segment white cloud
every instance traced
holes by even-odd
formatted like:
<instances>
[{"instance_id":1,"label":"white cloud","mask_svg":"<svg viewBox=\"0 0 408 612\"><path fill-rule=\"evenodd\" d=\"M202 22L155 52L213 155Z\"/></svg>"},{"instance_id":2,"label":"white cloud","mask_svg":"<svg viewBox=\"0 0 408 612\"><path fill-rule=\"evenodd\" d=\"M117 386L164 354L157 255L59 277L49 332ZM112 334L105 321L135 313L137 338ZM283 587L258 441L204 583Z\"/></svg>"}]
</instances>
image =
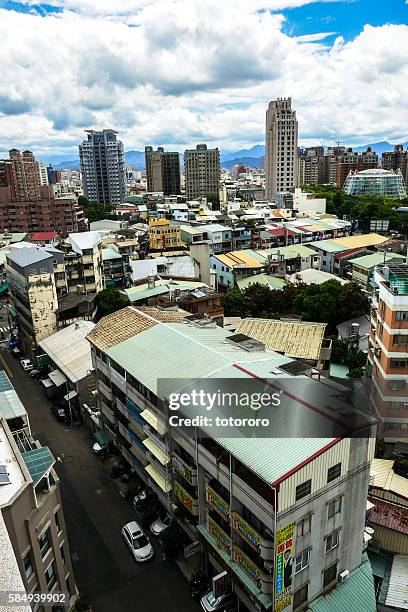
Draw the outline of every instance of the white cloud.
<instances>
[{"instance_id":1,"label":"white cloud","mask_svg":"<svg viewBox=\"0 0 408 612\"><path fill-rule=\"evenodd\" d=\"M276 97L291 95L300 121L301 142L367 142L387 137L391 140L406 139L408 78L408 27L387 25L376 28L369 26L350 43L339 37L330 46L326 40L327 32L295 38L283 33L283 15L258 9L304 4L306 0L235 0L233 5L214 0L114 0L53 0L53 4L72 9L43 16L35 12L26 14L0 9L0 45L2 60L0 76L0 151L14 146L29 147L39 154L66 152L70 156L75 154L85 128L113 127L119 131L127 149L142 149L146 143L182 148L204 141L228 150L262 142L267 101Z\"/></svg>"}]
</instances>

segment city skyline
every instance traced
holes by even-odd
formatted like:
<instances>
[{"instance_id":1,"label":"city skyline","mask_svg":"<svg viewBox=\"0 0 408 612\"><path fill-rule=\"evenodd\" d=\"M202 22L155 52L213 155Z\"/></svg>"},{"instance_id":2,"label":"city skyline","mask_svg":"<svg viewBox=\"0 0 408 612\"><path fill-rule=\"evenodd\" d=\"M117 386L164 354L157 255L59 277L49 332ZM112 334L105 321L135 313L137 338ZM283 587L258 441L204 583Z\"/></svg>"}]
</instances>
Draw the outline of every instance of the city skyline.
<instances>
[{"instance_id":1,"label":"city skyline","mask_svg":"<svg viewBox=\"0 0 408 612\"><path fill-rule=\"evenodd\" d=\"M217 8L220 18L213 20L214 0L190 4L188 8L175 0L164 5L160 0L125 0L113 3L78 2L74 0L53 0L45 4L0 0L0 28L4 47L2 76L0 83L0 152L13 147L33 149L40 160L60 155L62 159L72 159L84 130L111 127L119 132L127 150L143 150L146 144L182 151L202 142L225 151L247 148L263 142L266 105L270 99L291 96L297 111L300 144L333 144L338 140L350 146L385 140L395 143L408 140L405 130L408 114L404 101L408 79L407 5L401 0L379 8L364 0L353 2L294 0L240 0L232 9L226 5ZM87 34L92 22L93 37Z\"/></svg>"}]
</instances>

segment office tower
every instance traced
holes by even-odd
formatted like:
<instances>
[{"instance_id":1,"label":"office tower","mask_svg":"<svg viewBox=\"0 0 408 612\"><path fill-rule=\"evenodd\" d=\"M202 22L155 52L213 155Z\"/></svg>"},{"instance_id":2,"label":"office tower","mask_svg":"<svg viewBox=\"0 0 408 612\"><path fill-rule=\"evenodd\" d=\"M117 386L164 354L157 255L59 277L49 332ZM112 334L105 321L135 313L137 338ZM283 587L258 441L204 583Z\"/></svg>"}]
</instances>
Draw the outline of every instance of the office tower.
<instances>
[{"instance_id":1,"label":"office tower","mask_svg":"<svg viewBox=\"0 0 408 612\"><path fill-rule=\"evenodd\" d=\"M162 147L158 147L157 151L154 151L152 146L145 146L145 160L147 179L147 190L150 192L161 192L165 195L179 195L181 190L180 183L180 161L178 152L166 152Z\"/></svg>"},{"instance_id":2,"label":"office tower","mask_svg":"<svg viewBox=\"0 0 408 612\"><path fill-rule=\"evenodd\" d=\"M360 171L368 169L374 169L378 167L378 155L368 147L366 151L361 152L353 151L352 148L348 148L343 154L337 158L337 168L336 170L337 174L336 179L337 187L343 188L346 179L350 172L351 171Z\"/></svg>"},{"instance_id":3,"label":"office tower","mask_svg":"<svg viewBox=\"0 0 408 612\"><path fill-rule=\"evenodd\" d=\"M107 129L102 131L86 130L87 138L79 147L80 163L83 181L84 194L88 200L114 206L123 203L125 195L125 181L124 148L122 142L117 139L117 131Z\"/></svg>"},{"instance_id":4,"label":"office tower","mask_svg":"<svg viewBox=\"0 0 408 612\"><path fill-rule=\"evenodd\" d=\"M215 202L219 202L220 166L220 158L218 148L212 149L208 149L206 144L197 144L196 149L186 150L184 154L184 164L186 191L186 195L188 200L206 197Z\"/></svg>"},{"instance_id":5,"label":"office tower","mask_svg":"<svg viewBox=\"0 0 408 612\"><path fill-rule=\"evenodd\" d=\"M274 198L277 192L288 191L297 186L298 182L297 154L298 140L298 124L295 111L291 107L291 97L270 101L266 114L265 166L266 182L266 199Z\"/></svg>"}]
</instances>

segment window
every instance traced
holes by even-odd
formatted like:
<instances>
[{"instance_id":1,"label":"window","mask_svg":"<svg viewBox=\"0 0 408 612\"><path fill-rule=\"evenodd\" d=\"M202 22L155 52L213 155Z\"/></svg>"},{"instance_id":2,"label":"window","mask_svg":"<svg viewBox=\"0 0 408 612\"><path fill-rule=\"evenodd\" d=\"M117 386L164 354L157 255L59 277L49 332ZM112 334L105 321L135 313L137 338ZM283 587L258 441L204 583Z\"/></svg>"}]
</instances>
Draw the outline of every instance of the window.
<instances>
[{"instance_id":1,"label":"window","mask_svg":"<svg viewBox=\"0 0 408 612\"><path fill-rule=\"evenodd\" d=\"M55 522L57 530L58 535L62 530L59 519L59 512L57 511L54 516L55 518Z\"/></svg>"},{"instance_id":2,"label":"window","mask_svg":"<svg viewBox=\"0 0 408 612\"><path fill-rule=\"evenodd\" d=\"M66 561L64 546L63 543L60 547L60 552L63 565L65 565Z\"/></svg>"},{"instance_id":3,"label":"window","mask_svg":"<svg viewBox=\"0 0 408 612\"><path fill-rule=\"evenodd\" d=\"M23 561L26 577L28 579L32 576L33 572L34 572L32 564L32 554L31 549L25 556L23 560Z\"/></svg>"},{"instance_id":4,"label":"window","mask_svg":"<svg viewBox=\"0 0 408 612\"><path fill-rule=\"evenodd\" d=\"M334 531L326 537L326 541L325 550L326 553L338 546L339 542L339 530L335 530L337 531Z\"/></svg>"},{"instance_id":5,"label":"window","mask_svg":"<svg viewBox=\"0 0 408 612\"><path fill-rule=\"evenodd\" d=\"M408 319L408 311L396 311L396 313L395 317L397 321L407 321Z\"/></svg>"},{"instance_id":6,"label":"window","mask_svg":"<svg viewBox=\"0 0 408 612\"><path fill-rule=\"evenodd\" d=\"M393 368L403 369L407 367L408 367L408 359L391 359L390 362L390 367Z\"/></svg>"},{"instance_id":7,"label":"window","mask_svg":"<svg viewBox=\"0 0 408 612\"><path fill-rule=\"evenodd\" d=\"M311 490L311 479L309 479L309 480L301 484L296 487L296 501L298 501L303 498L310 494Z\"/></svg>"},{"instance_id":8,"label":"window","mask_svg":"<svg viewBox=\"0 0 408 612\"><path fill-rule=\"evenodd\" d=\"M330 584L336 579L337 575L337 562L331 566L324 571L323 582L323 588L324 588Z\"/></svg>"},{"instance_id":9,"label":"window","mask_svg":"<svg viewBox=\"0 0 408 612\"><path fill-rule=\"evenodd\" d=\"M402 345L408 344L408 335L404 335L401 334L397 335L393 335L392 338L393 344Z\"/></svg>"},{"instance_id":10,"label":"window","mask_svg":"<svg viewBox=\"0 0 408 612\"><path fill-rule=\"evenodd\" d=\"M44 557L46 553L47 553L51 546L51 541L50 528L48 528L44 533L43 535L38 538L39 547L40 547L41 556Z\"/></svg>"},{"instance_id":11,"label":"window","mask_svg":"<svg viewBox=\"0 0 408 612\"><path fill-rule=\"evenodd\" d=\"M45 576L48 589L52 588L56 582L56 577L54 563L53 561L48 567L45 572Z\"/></svg>"},{"instance_id":12,"label":"window","mask_svg":"<svg viewBox=\"0 0 408 612\"><path fill-rule=\"evenodd\" d=\"M293 603L293 609L295 609L299 607L307 601L308 597L308 584L306 584L295 592L294 594Z\"/></svg>"},{"instance_id":13,"label":"window","mask_svg":"<svg viewBox=\"0 0 408 612\"><path fill-rule=\"evenodd\" d=\"M342 505L342 497L337 497L329 502L328 505L328 519L332 518L337 514L341 513Z\"/></svg>"},{"instance_id":14,"label":"window","mask_svg":"<svg viewBox=\"0 0 408 612\"><path fill-rule=\"evenodd\" d=\"M339 463L335 465L328 469L327 482L331 482L339 477L340 477L341 471L341 463Z\"/></svg>"},{"instance_id":15,"label":"window","mask_svg":"<svg viewBox=\"0 0 408 612\"><path fill-rule=\"evenodd\" d=\"M306 568L309 564L310 549L304 551L295 557L295 574L296 574Z\"/></svg>"},{"instance_id":16,"label":"window","mask_svg":"<svg viewBox=\"0 0 408 612\"><path fill-rule=\"evenodd\" d=\"M301 537L310 532L311 530L311 515L308 515L308 516L304 518L300 521L297 524L297 537Z\"/></svg>"}]
</instances>

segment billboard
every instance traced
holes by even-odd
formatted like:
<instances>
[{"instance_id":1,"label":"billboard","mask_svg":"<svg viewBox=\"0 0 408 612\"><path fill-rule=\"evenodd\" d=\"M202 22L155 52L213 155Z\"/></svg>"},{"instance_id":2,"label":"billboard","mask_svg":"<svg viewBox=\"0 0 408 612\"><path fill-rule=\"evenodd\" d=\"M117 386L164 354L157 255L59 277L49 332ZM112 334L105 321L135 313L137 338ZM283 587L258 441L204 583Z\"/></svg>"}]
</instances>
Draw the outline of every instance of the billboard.
<instances>
[{"instance_id":1,"label":"billboard","mask_svg":"<svg viewBox=\"0 0 408 612\"><path fill-rule=\"evenodd\" d=\"M293 591L293 587L292 583L293 577L293 571L292 567L294 552L294 523L290 523L283 528L277 531L276 538L275 579L275 604L274 608L275 612L280 612L292 603Z\"/></svg>"}]
</instances>

